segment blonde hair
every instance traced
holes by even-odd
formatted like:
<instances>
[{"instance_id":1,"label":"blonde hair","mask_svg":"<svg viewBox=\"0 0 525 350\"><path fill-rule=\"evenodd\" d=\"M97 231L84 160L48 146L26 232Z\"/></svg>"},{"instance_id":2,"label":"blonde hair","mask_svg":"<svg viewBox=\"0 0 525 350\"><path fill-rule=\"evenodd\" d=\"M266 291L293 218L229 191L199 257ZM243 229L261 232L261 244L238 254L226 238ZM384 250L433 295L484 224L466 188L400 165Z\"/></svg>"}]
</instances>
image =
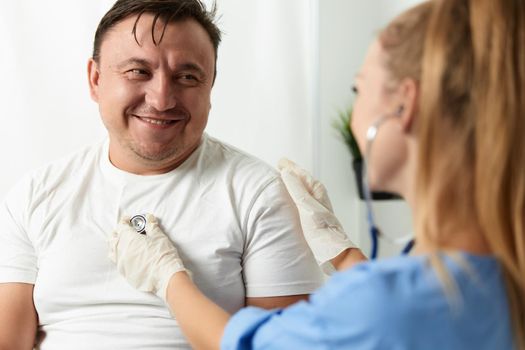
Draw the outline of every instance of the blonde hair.
<instances>
[{"instance_id":1,"label":"blonde hair","mask_svg":"<svg viewBox=\"0 0 525 350\"><path fill-rule=\"evenodd\" d=\"M379 38L386 55L385 65L395 81L410 77L420 82L419 114L416 123L419 151L416 186L416 231L423 234L438 249L456 232L479 232L503 267L516 345L520 349L525 349L525 2L517 0L440 0L427 2L415 7L398 17L381 33Z\"/></svg>"}]
</instances>

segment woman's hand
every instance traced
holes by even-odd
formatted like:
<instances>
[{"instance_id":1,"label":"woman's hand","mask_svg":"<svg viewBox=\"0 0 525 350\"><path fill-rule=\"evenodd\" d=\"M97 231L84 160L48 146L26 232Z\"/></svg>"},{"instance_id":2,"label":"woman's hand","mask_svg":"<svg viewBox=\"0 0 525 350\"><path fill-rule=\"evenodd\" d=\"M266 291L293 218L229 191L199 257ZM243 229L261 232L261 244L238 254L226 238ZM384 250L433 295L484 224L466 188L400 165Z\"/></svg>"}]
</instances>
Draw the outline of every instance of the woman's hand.
<instances>
[{"instance_id":1,"label":"woman's hand","mask_svg":"<svg viewBox=\"0 0 525 350\"><path fill-rule=\"evenodd\" d=\"M132 286L142 291L155 293L165 301L193 348L219 349L222 335L229 319L230 315L209 299L193 284L188 272L184 267L176 248L159 226L157 220L153 215L147 214L146 221L145 234L140 234L131 226L129 217L125 217L121 219L116 230L112 234L109 241L110 259L116 263L118 271L125 277ZM188 273L178 273L183 270Z\"/></svg>"},{"instance_id":2,"label":"woman's hand","mask_svg":"<svg viewBox=\"0 0 525 350\"><path fill-rule=\"evenodd\" d=\"M138 233L130 224L130 218L124 216L120 221L116 229L112 234L109 240L109 258L116 263L118 271L123 275L132 286L142 291L155 293L166 302L166 290L169 281L174 273L182 271L187 271L184 267L176 248L159 226L156 218L150 214L146 214L146 223L145 234Z\"/></svg>"},{"instance_id":3,"label":"woman's hand","mask_svg":"<svg viewBox=\"0 0 525 350\"><path fill-rule=\"evenodd\" d=\"M334 214L331 203L324 185L317 181L307 172L288 159L281 159L278 165L284 183L298 209L305 238L319 265L326 274L333 272L334 267L339 270L347 267L366 258L348 237L339 221Z\"/></svg>"}]
</instances>

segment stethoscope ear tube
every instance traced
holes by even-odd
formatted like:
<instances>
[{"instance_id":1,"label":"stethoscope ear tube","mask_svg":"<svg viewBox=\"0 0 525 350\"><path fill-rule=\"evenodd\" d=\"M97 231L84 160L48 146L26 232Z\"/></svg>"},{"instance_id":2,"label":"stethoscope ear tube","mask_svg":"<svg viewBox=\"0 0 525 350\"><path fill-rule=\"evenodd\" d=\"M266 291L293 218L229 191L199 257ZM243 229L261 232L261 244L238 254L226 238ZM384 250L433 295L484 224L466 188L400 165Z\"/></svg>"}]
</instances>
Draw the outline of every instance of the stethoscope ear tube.
<instances>
[{"instance_id":1,"label":"stethoscope ear tube","mask_svg":"<svg viewBox=\"0 0 525 350\"><path fill-rule=\"evenodd\" d=\"M405 255L409 253L412 249L415 243L415 239L411 239L405 246L403 250L402 249L402 254Z\"/></svg>"},{"instance_id":2,"label":"stethoscope ear tube","mask_svg":"<svg viewBox=\"0 0 525 350\"><path fill-rule=\"evenodd\" d=\"M370 259L372 259L373 260L377 258L378 248L378 241L379 231L377 227L376 226L372 226L370 227L371 239L371 248Z\"/></svg>"},{"instance_id":3,"label":"stethoscope ear tube","mask_svg":"<svg viewBox=\"0 0 525 350\"><path fill-rule=\"evenodd\" d=\"M408 237L404 237L399 239L391 239L387 236L383 235L381 231L375 223L374 211L372 205L371 190L368 181L368 170L370 165L371 151L373 143L375 140L379 129L382 124L391 117L395 117L397 115L387 115L379 118L368 128L366 136L366 143L365 156L362 177L362 181L364 188L364 194L367 212L367 216L371 241L371 248L370 259L374 260L377 258L378 252L379 236L382 235L387 240L393 243L397 243L406 242ZM408 254L414 245L414 239L410 238L402 250L402 254Z\"/></svg>"}]
</instances>

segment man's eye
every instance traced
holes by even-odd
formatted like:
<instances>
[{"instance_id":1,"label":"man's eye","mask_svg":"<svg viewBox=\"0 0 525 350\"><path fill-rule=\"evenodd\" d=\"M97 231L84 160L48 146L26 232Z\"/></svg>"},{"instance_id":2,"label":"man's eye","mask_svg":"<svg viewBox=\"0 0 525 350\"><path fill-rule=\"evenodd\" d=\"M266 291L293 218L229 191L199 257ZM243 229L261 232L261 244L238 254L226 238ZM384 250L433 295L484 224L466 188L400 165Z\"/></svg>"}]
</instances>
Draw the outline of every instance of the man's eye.
<instances>
[{"instance_id":1,"label":"man's eye","mask_svg":"<svg viewBox=\"0 0 525 350\"><path fill-rule=\"evenodd\" d=\"M181 85L186 86L196 86L198 85L200 81L198 77L192 74L182 74L177 77L177 80Z\"/></svg>"},{"instance_id":2,"label":"man's eye","mask_svg":"<svg viewBox=\"0 0 525 350\"><path fill-rule=\"evenodd\" d=\"M137 68L135 69L131 69L126 72L129 76L134 77L143 77L148 76L149 72L146 70Z\"/></svg>"},{"instance_id":3,"label":"man's eye","mask_svg":"<svg viewBox=\"0 0 525 350\"><path fill-rule=\"evenodd\" d=\"M188 74L184 74L186 75L182 75L181 78L185 80L192 80L196 81L197 79L194 75Z\"/></svg>"},{"instance_id":4,"label":"man's eye","mask_svg":"<svg viewBox=\"0 0 525 350\"><path fill-rule=\"evenodd\" d=\"M356 85L352 85L351 89L354 94L357 95L358 93L358 89Z\"/></svg>"}]
</instances>

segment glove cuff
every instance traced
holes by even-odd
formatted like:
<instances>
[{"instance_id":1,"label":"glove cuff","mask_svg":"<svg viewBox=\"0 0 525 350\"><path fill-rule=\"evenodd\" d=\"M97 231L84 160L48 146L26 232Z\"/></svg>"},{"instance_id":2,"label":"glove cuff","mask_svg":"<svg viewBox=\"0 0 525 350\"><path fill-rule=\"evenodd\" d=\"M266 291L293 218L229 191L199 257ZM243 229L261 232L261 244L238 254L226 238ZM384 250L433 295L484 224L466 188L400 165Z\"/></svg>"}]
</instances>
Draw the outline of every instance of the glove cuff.
<instances>
[{"instance_id":1,"label":"glove cuff","mask_svg":"<svg viewBox=\"0 0 525 350\"><path fill-rule=\"evenodd\" d=\"M322 229L307 235L305 235L311 250L318 264L323 272L328 275L331 275L335 270L331 263L331 260L336 257L345 250L351 248L358 248L347 236L346 233L330 228L327 229ZM323 231L325 232L318 232Z\"/></svg>"}]
</instances>

